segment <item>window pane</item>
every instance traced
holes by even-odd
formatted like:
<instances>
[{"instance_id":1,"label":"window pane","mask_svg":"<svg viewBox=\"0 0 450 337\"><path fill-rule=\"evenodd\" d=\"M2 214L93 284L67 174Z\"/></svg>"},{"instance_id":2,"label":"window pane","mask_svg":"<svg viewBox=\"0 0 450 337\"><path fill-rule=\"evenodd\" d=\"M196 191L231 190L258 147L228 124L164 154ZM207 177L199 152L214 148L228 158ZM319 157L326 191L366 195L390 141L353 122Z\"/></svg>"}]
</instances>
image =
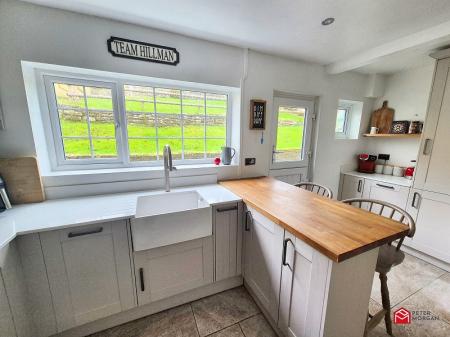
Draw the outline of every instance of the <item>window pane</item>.
<instances>
[{"instance_id":1,"label":"window pane","mask_svg":"<svg viewBox=\"0 0 450 337\"><path fill-rule=\"evenodd\" d=\"M227 95L217 94L207 94L206 97L206 103L207 107L206 112L207 115L220 115L225 116L227 111Z\"/></svg>"},{"instance_id":2,"label":"window pane","mask_svg":"<svg viewBox=\"0 0 450 337\"><path fill-rule=\"evenodd\" d=\"M226 142L225 139L221 140L222 139L207 139L206 141L206 145L207 157L209 158L213 158L219 156L220 156L222 147L226 146Z\"/></svg>"},{"instance_id":3,"label":"window pane","mask_svg":"<svg viewBox=\"0 0 450 337\"><path fill-rule=\"evenodd\" d=\"M117 151L115 121L112 92L110 88L59 83L54 83L54 87L57 105L60 126L63 139L63 146L66 159L107 158L117 158ZM97 145L91 149L91 143L89 139L95 137L106 139L91 141Z\"/></svg>"},{"instance_id":4,"label":"window pane","mask_svg":"<svg viewBox=\"0 0 450 337\"><path fill-rule=\"evenodd\" d=\"M117 157L117 154L116 143L115 139L95 139L95 137L92 141L93 143L94 157L97 158L113 158Z\"/></svg>"},{"instance_id":5,"label":"window pane","mask_svg":"<svg viewBox=\"0 0 450 337\"><path fill-rule=\"evenodd\" d=\"M69 160L72 159L82 159L91 158L91 154L90 145L89 139L72 139L64 138L63 141L65 156L65 158Z\"/></svg>"},{"instance_id":6,"label":"window pane","mask_svg":"<svg viewBox=\"0 0 450 337\"><path fill-rule=\"evenodd\" d=\"M184 142L184 158L187 159L199 159L204 158L205 150L205 143L204 139L185 139Z\"/></svg>"},{"instance_id":7,"label":"window pane","mask_svg":"<svg viewBox=\"0 0 450 337\"><path fill-rule=\"evenodd\" d=\"M291 161L302 160L302 154L303 138L305 110L303 107L298 107L280 106L278 112L277 136L276 147L276 152L274 157L275 161Z\"/></svg>"},{"instance_id":8,"label":"window pane","mask_svg":"<svg viewBox=\"0 0 450 337\"><path fill-rule=\"evenodd\" d=\"M156 106L156 110L158 114L164 113L171 114L181 114L181 99L180 90L173 89L159 88L155 88Z\"/></svg>"},{"instance_id":9,"label":"window pane","mask_svg":"<svg viewBox=\"0 0 450 337\"><path fill-rule=\"evenodd\" d=\"M180 116L176 116L164 114L158 116L158 137L170 138L172 137L177 138L181 138L182 134L181 129L181 120Z\"/></svg>"},{"instance_id":10,"label":"window pane","mask_svg":"<svg viewBox=\"0 0 450 337\"><path fill-rule=\"evenodd\" d=\"M345 124L347 112L345 109L338 109L337 112L336 125L335 132L338 133L344 133L345 129Z\"/></svg>"},{"instance_id":11,"label":"window pane","mask_svg":"<svg viewBox=\"0 0 450 337\"><path fill-rule=\"evenodd\" d=\"M225 116L216 116L214 117L208 116L206 120L206 137L211 138L226 138L226 120Z\"/></svg>"},{"instance_id":12,"label":"window pane","mask_svg":"<svg viewBox=\"0 0 450 337\"><path fill-rule=\"evenodd\" d=\"M135 161L150 161L157 160L156 147L156 141L147 139L129 139L129 144L130 160Z\"/></svg>"},{"instance_id":13,"label":"window pane","mask_svg":"<svg viewBox=\"0 0 450 337\"><path fill-rule=\"evenodd\" d=\"M188 115L205 115L205 93L199 92L187 91L183 91L182 94L183 114Z\"/></svg>"},{"instance_id":14,"label":"window pane","mask_svg":"<svg viewBox=\"0 0 450 337\"><path fill-rule=\"evenodd\" d=\"M195 115L192 115L188 116L184 116L183 121L183 129L184 137L204 138L205 136L205 119L203 116Z\"/></svg>"},{"instance_id":15,"label":"window pane","mask_svg":"<svg viewBox=\"0 0 450 337\"><path fill-rule=\"evenodd\" d=\"M57 103L57 107L62 136L65 137L70 136L81 137L89 137L85 109L83 87L81 86L58 83L54 83L54 87Z\"/></svg>"},{"instance_id":16,"label":"window pane","mask_svg":"<svg viewBox=\"0 0 450 337\"><path fill-rule=\"evenodd\" d=\"M125 105L126 110L128 114L135 114L139 115L143 113L154 113L154 105L153 88L149 87L129 85L124 85Z\"/></svg>"},{"instance_id":17,"label":"window pane","mask_svg":"<svg viewBox=\"0 0 450 337\"><path fill-rule=\"evenodd\" d=\"M182 143L181 139L165 139L163 138L158 140L159 154L162 159L163 154L163 150L165 145L168 144L171 148L172 155L173 159L181 159L182 157Z\"/></svg>"}]
</instances>

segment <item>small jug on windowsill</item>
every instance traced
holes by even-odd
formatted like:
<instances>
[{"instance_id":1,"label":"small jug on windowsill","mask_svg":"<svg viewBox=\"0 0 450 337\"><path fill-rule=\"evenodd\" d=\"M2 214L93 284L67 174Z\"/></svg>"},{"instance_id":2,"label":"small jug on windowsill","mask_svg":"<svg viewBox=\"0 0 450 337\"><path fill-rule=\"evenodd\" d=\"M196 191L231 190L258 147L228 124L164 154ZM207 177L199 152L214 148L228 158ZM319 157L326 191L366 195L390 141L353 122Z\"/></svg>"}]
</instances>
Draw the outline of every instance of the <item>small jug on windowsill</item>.
<instances>
[{"instance_id":1,"label":"small jug on windowsill","mask_svg":"<svg viewBox=\"0 0 450 337\"><path fill-rule=\"evenodd\" d=\"M222 164L225 165L230 165L232 160L235 155L236 152L234 148L230 147L222 147L222 152L221 156Z\"/></svg>"}]
</instances>

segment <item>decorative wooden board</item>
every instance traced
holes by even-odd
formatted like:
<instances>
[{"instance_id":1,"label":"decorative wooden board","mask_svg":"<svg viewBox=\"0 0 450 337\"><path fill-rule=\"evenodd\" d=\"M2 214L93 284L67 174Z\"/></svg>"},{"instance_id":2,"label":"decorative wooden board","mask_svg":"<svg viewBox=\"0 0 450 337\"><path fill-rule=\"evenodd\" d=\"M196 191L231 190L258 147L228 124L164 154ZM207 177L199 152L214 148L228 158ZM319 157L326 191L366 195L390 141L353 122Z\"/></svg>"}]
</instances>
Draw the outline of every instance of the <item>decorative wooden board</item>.
<instances>
[{"instance_id":1,"label":"decorative wooden board","mask_svg":"<svg viewBox=\"0 0 450 337\"><path fill-rule=\"evenodd\" d=\"M44 190L39 172L38 164L36 158L32 157L21 157L23 158L0 159L0 174L4 179L6 183L10 200L12 204L16 204L40 202L45 200Z\"/></svg>"},{"instance_id":2,"label":"decorative wooden board","mask_svg":"<svg viewBox=\"0 0 450 337\"><path fill-rule=\"evenodd\" d=\"M382 106L380 109L376 110L372 113L371 123L371 127L377 127L378 129L378 133L382 134L386 134L390 133L390 131L392 124L395 110L391 108L388 107L388 101L384 101Z\"/></svg>"},{"instance_id":3,"label":"decorative wooden board","mask_svg":"<svg viewBox=\"0 0 450 337\"><path fill-rule=\"evenodd\" d=\"M349 205L322 197L310 192L269 177L226 181L220 182L220 184L242 198L244 202L253 207L267 217L334 261L339 262L360 254L406 235L409 229L406 225Z\"/></svg>"},{"instance_id":4,"label":"decorative wooden board","mask_svg":"<svg viewBox=\"0 0 450 337\"><path fill-rule=\"evenodd\" d=\"M266 107L266 102L267 101L263 100L252 99L250 102L250 123L249 128L252 129L263 130L265 129Z\"/></svg>"}]
</instances>

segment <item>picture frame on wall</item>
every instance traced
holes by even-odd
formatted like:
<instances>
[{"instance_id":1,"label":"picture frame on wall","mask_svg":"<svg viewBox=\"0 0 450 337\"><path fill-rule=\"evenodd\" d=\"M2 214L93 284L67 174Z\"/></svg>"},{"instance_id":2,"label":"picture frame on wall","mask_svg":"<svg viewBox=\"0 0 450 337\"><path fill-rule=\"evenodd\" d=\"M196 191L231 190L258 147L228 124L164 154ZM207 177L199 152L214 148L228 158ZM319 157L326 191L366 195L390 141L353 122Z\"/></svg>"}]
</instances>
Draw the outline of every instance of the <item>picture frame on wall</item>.
<instances>
[{"instance_id":1,"label":"picture frame on wall","mask_svg":"<svg viewBox=\"0 0 450 337\"><path fill-rule=\"evenodd\" d=\"M252 99L250 102L250 123L249 128L253 130L265 130L266 110L266 101L264 100L256 99Z\"/></svg>"}]
</instances>

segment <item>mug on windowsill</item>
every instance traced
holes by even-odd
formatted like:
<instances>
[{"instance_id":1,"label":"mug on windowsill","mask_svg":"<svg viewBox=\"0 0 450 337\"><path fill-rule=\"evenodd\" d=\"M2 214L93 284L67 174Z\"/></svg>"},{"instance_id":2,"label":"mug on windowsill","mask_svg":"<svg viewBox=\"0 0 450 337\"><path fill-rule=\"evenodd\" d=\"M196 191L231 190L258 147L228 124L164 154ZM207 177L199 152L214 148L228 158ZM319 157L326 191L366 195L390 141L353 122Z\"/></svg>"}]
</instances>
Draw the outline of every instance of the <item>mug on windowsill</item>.
<instances>
[{"instance_id":1,"label":"mug on windowsill","mask_svg":"<svg viewBox=\"0 0 450 337\"><path fill-rule=\"evenodd\" d=\"M225 165L230 165L232 160L235 155L236 152L234 148L230 147L222 147L222 152L221 156L222 164Z\"/></svg>"}]
</instances>

